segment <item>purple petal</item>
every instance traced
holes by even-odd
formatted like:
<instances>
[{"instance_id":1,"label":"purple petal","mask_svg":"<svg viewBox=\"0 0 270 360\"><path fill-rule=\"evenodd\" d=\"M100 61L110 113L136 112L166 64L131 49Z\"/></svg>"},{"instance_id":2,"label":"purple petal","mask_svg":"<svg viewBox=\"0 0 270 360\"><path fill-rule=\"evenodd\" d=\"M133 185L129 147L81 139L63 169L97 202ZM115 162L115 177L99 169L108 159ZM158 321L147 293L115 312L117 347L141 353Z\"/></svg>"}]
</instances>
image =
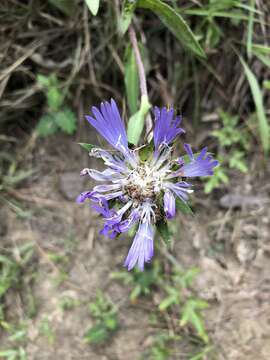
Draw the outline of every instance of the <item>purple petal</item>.
<instances>
[{"instance_id":1,"label":"purple petal","mask_svg":"<svg viewBox=\"0 0 270 360\"><path fill-rule=\"evenodd\" d=\"M97 107L92 107L93 117L87 115L86 118L91 125L114 147L118 150L125 154L129 154L128 144L126 132L123 121L120 116L115 100L111 99L111 103L107 102L100 104L100 111Z\"/></svg>"},{"instance_id":2,"label":"purple petal","mask_svg":"<svg viewBox=\"0 0 270 360\"><path fill-rule=\"evenodd\" d=\"M119 231L121 232L125 232L129 230L135 223L136 222L138 221L139 217L138 211L136 210L137 209L133 210L127 219L121 222L118 226Z\"/></svg>"},{"instance_id":3,"label":"purple petal","mask_svg":"<svg viewBox=\"0 0 270 360\"><path fill-rule=\"evenodd\" d=\"M182 171L184 177L191 177L206 176L213 175L213 169L218 165L218 161L213 159L211 156L207 155L207 147L203 148L197 158L195 158L192 152L190 145L185 144L185 148L191 160L191 162L184 164L181 168L181 173Z\"/></svg>"},{"instance_id":4,"label":"purple petal","mask_svg":"<svg viewBox=\"0 0 270 360\"><path fill-rule=\"evenodd\" d=\"M81 203L85 201L87 199L97 200L96 195L95 197L96 193L95 191L87 191L83 192L77 197L76 201L77 203Z\"/></svg>"},{"instance_id":5,"label":"purple petal","mask_svg":"<svg viewBox=\"0 0 270 360\"><path fill-rule=\"evenodd\" d=\"M194 191L190 189L192 185L188 183L184 182L180 182L176 183L167 182L164 184L166 188L170 190L183 201L186 202L188 199L188 194L192 192Z\"/></svg>"},{"instance_id":6,"label":"purple petal","mask_svg":"<svg viewBox=\"0 0 270 360\"><path fill-rule=\"evenodd\" d=\"M152 259L154 253L153 242L154 230L152 224L148 221L144 221L146 222L141 223L131 246L124 264L128 269L129 272L137 263L139 268L142 272L144 269L144 264Z\"/></svg>"},{"instance_id":7,"label":"purple petal","mask_svg":"<svg viewBox=\"0 0 270 360\"><path fill-rule=\"evenodd\" d=\"M157 150L161 144L169 145L173 141L177 135L186 132L181 128L179 126L182 119L178 116L174 118L174 112L173 108L167 110L164 106L161 110L155 106L154 111L155 120L154 135L154 139L155 149Z\"/></svg>"},{"instance_id":8,"label":"purple petal","mask_svg":"<svg viewBox=\"0 0 270 360\"><path fill-rule=\"evenodd\" d=\"M164 210L167 218L170 219L174 217L175 215L176 210L175 209L175 198L171 191L166 191L164 195Z\"/></svg>"}]
</instances>

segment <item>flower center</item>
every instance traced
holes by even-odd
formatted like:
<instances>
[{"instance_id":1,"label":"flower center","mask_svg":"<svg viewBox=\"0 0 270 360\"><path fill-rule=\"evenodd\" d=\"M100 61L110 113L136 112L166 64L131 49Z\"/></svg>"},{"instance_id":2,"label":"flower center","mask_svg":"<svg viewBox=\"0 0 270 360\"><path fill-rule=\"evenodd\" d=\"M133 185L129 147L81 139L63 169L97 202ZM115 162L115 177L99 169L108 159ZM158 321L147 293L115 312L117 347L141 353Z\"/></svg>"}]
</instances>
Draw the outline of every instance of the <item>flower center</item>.
<instances>
[{"instance_id":1,"label":"flower center","mask_svg":"<svg viewBox=\"0 0 270 360\"><path fill-rule=\"evenodd\" d=\"M131 198L138 201L140 203L144 202L147 199L154 199L156 195L155 192L155 185L156 179L155 179L151 170L148 164L140 164L136 169L132 170L127 179L124 189L125 193Z\"/></svg>"}]
</instances>

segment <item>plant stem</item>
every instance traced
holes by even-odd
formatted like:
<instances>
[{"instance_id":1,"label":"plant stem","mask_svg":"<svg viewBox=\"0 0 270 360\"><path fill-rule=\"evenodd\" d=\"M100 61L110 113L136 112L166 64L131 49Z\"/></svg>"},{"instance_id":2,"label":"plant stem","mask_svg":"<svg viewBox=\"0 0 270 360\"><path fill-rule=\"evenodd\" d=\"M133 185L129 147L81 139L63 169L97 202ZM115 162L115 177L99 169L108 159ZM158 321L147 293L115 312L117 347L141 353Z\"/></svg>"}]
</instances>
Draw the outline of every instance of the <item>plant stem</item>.
<instances>
[{"instance_id":1,"label":"plant stem","mask_svg":"<svg viewBox=\"0 0 270 360\"><path fill-rule=\"evenodd\" d=\"M135 31L132 25L130 25L129 28L129 35L132 47L133 47L135 57L138 69L139 78L140 82L140 87L142 97L144 95L148 97L147 87L146 80L145 72L138 44Z\"/></svg>"},{"instance_id":2,"label":"plant stem","mask_svg":"<svg viewBox=\"0 0 270 360\"><path fill-rule=\"evenodd\" d=\"M135 31L132 25L130 25L128 30L131 43L133 49L138 70L139 80L140 84L141 96L145 96L148 100L148 95L146 79L145 71L139 48ZM145 121L146 129L146 134L149 142L151 140L152 136L152 121L150 116L149 113L146 117Z\"/></svg>"}]
</instances>

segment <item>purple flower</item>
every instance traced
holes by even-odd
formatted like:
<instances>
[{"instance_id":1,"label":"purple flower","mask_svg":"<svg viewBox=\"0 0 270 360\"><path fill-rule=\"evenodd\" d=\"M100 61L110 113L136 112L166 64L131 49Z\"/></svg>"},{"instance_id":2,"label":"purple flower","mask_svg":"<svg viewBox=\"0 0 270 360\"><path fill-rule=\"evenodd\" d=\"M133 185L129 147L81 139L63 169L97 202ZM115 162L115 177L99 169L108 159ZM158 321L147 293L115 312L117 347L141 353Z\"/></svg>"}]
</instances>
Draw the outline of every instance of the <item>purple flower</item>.
<instances>
[{"instance_id":1,"label":"purple flower","mask_svg":"<svg viewBox=\"0 0 270 360\"><path fill-rule=\"evenodd\" d=\"M168 109L164 107L161 109L155 106L154 110L155 120L154 135L154 139L155 149L157 150L160 145L169 145L176 137L178 135L185 132L182 128L179 127L182 119L178 116L174 118L174 108Z\"/></svg>"},{"instance_id":2,"label":"purple flower","mask_svg":"<svg viewBox=\"0 0 270 360\"><path fill-rule=\"evenodd\" d=\"M211 155L207 155L207 147L203 148L199 154L195 159L195 157L189 144L185 144L184 147L190 159L190 162L185 163L184 161L182 168L181 166L181 173L182 171L184 177L191 177L206 176L213 175L213 168L217 166L218 165L218 161L213 159Z\"/></svg>"},{"instance_id":3,"label":"purple flower","mask_svg":"<svg viewBox=\"0 0 270 360\"><path fill-rule=\"evenodd\" d=\"M164 211L166 215L167 219L170 219L174 217L176 212L175 203L175 198L171 191L170 190L166 190L164 196Z\"/></svg>"},{"instance_id":4,"label":"purple flower","mask_svg":"<svg viewBox=\"0 0 270 360\"><path fill-rule=\"evenodd\" d=\"M153 211L150 204L143 205L144 209L144 214L139 225L139 227L125 261L124 265L130 270L138 263L138 267L142 272L144 269L144 264L152 259L154 252L153 240L154 236L154 229L151 223L151 212Z\"/></svg>"},{"instance_id":5,"label":"purple flower","mask_svg":"<svg viewBox=\"0 0 270 360\"><path fill-rule=\"evenodd\" d=\"M112 98L111 103L105 102L106 103L101 103L100 110L95 107L92 107L92 112L96 118L90 116L86 116L86 118L93 127L114 147L125 154L129 152L127 139L126 132L123 121L120 116L118 109L114 100Z\"/></svg>"},{"instance_id":6,"label":"purple flower","mask_svg":"<svg viewBox=\"0 0 270 360\"><path fill-rule=\"evenodd\" d=\"M122 233L128 231L132 226L137 226L137 231L124 264L130 270L137 265L140 270L144 270L144 264L152 259L154 252L154 237L155 225L160 221L165 221L174 217L176 213L176 197L183 202L188 202L189 194L193 192L191 183L183 181L183 177L187 178L201 176L212 175L214 167L219 163L207 154L207 148L203 149L198 155L194 155L189 144L184 146L188 156L188 161L185 157L177 159L172 158L173 148L172 143L178 135L185 131L179 127L182 118L174 116L174 110L154 107L155 124L153 132L155 149L153 154L145 161L141 161L139 149L131 150L128 146L128 142L124 124L114 100L100 104L100 109L92 108L93 116L86 116L87 119L96 129L117 151L111 152L98 148L92 149L89 155L102 159L106 167L104 171L86 168L81 171L81 176L88 176L101 184L94 186L93 191L87 191L80 194L77 199L78 204L88 199L93 202L92 207L103 217L104 225L100 233L113 238ZM159 201L163 197L163 204Z\"/></svg>"}]
</instances>

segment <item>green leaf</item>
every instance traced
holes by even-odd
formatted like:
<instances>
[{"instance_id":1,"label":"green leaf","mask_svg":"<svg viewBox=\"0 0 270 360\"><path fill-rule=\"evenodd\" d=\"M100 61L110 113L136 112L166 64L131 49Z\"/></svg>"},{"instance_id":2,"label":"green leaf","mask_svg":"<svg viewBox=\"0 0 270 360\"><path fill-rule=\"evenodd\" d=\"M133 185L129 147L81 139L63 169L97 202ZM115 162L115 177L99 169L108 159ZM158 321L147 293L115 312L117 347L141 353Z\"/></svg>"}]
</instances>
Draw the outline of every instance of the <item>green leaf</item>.
<instances>
[{"instance_id":1,"label":"green leaf","mask_svg":"<svg viewBox=\"0 0 270 360\"><path fill-rule=\"evenodd\" d=\"M139 111L138 111L134 114L132 116L129 120L128 124L127 133L129 143L136 145L138 144L144 125L144 121L145 117L149 110L151 106L148 100L147 96L143 95L141 99L141 103Z\"/></svg>"},{"instance_id":2,"label":"green leaf","mask_svg":"<svg viewBox=\"0 0 270 360\"><path fill-rule=\"evenodd\" d=\"M127 97L128 104L131 114L134 114L138 109L139 86L139 79L137 67L134 53L133 49L129 46L126 51L125 72L125 85Z\"/></svg>"},{"instance_id":3,"label":"green leaf","mask_svg":"<svg viewBox=\"0 0 270 360\"><path fill-rule=\"evenodd\" d=\"M42 137L46 137L46 136L54 134L57 130L58 128L54 120L53 116L48 114L49 115L46 115L42 116L36 128L38 135Z\"/></svg>"},{"instance_id":4,"label":"green leaf","mask_svg":"<svg viewBox=\"0 0 270 360\"><path fill-rule=\"evenodd\" d=\"M253 42L252 47L252 51L254 51L254 50L264 55L270 55L270 47L262 44L254 44Z\"/></svg>"},{"instance_id":5,"label":"green leaf","mask_svg":"<svg viewBox=\"0 0 270 360\"><path fill-rule=\"evenodd\" d=\"M268 90L270 90L270 81L269 80L265 80L263 83L263 87Z\"/></svg>"},{"instance_id":6,"label":"green leaf","mask_svg":"<svg viewBox=\"0 0 270 360\"><path fill-rule=\"evenodd\" d=\"M97 15L99 7L100 1L101 0L85 0L86 3L91 13L95 16Z\"/></svg>"},{"instance_id":7,"label":"green leaf","mask_svg":"<svg viewBox=\"0 0 270 360\"><path fill-rule=\"evenodd\" d=\"M47 96L48 105L51 111L55 111L59 110L63 103L63 96L57 88L53 86L48 89Z\"/></svg>"},{"instance_id":8,"label":"green leaf","mask_svg":"<svg viewBox=\"0 0 270 360\"><path fill-rule=\"evenodd\" d=\"M160 19L164 24L177 38L182 44L184 46L193 53L202 58L206 58L206 56L203 49L202 49L195 36L186 22L181 15L168 5L159 0L139 0L137 4L138 7L149 9L153 11Z\"/></svg>"},{"instance_id":9,"label":"green leaf","mask_svg":"<svg viewBox=\"0 0 270 360\"><path fill-rule=\"evenodd\" d=\"M110 333L104 325L103 323L98 323L89 329L86 333L84 337L84 341L88 343L101 343L107 340L110 334Z\"/></svg>"},{"instance_id":10,"label":"green leaf","mask_svg":"<svg viewBox=\"0 0 270 360\"><path fill-rule=\"evenodd\" d=\"M152 141L151 143L146 146L143 147L139 150L139 154L140 160L144 162L152 158L154 150L154 145Z\"/></svg>"},{"instance_id":11,"label":"green leaf","mask_svg":"<svg viewBox=\"0 0 270 360\"><path fill-rule=\"evenodd\" d=\"M136 0L132 2L129 0L124 0L121 16L119 20L119 29L121 34L124 35L128 28L131 22L134 11L136 7Z\"/></svg>"},{"instance_id":12,"label":"green leaf","mask_svg":"<svg viewBox=\"0 0 270 360\"><path fill-rule=\"evenodd\" d=\"M183 309L182 316L180 322L180 326L184 326L189 322L193 325L199 335L205 343L209 343L209 339L205 328L203 319L200 313L200 311L208 307L208 303L202 300L198 299L189 299L185 304Z\"/></svg>"},{"instance_id":13,"label":"green leaf","mask_svg":"<svg viewBox=\"0 0 270 360\"><path fill-rule=\"evenodd\" d=\"M89 152L94 148L96 148L96 146L91 144L85 143L78 143L80 146Z\"/></svg>"},{"instance_id":14,"label":"green leaf","mask_svg":"<svg viewBox=\"0 0 270 360\"><path fill-rule=\"evenodd\" d=\"M74 13L75 7L75 1L73 0L49 0L49 2L61 11L66 15L70 16Z\"/></svg>"},{"instance_id":15,"label":"green leaf","mask_svg":"<svg viewBox=\"0 0 270 360\"><path fill-rule=\"evenodd\" d=\"M176 208L184 214L193 214L193 212L191 208L190 208L188 204L182 201L178 198L176 198Z\"/></svg>"},{"instance_id":16,"label":"green leaf","mask_svg":"<svg viewBox=\"0 0 270 360\"><path fill-rule=\"evenodd\" d=\"M257 50L253 50L253 54L266 66L270 68L270 60L269 55L264 55L258 51Z\"/></svg>"},{"instance_id":17,"label":"green leaf","mask_svg":"<svg viewBox=\"0 0 270 360\"><path fill-rule=\"evenodd\" d=\"M65 132L69 134L73 134L76 129L76 118L74 112L67 108L62 111L60 111L54 114L54 118L57 125Z\"/></svg>"},{"instance_id":18,"label":"green leaf","mask_svg":"<svg viewBox=\"0 0 270 360\"><path fill-rule=\"evenodd\" d=\"M269 124L267 120L263 104L263 97L256 77L250 69L247 64L241 56L239 56L241 62L244 68L245 73L249 83L255 104L259 125L259 130L262 144L265 154L268 153L270 145L270 133Z\"/></svg>"},{"instance_id":19,"label":"green leaf","mask_svg":"<svg viewBox=\"0 0 270 360\"><path fill-rule=\"evenodd\" d=\"M50 78L41 74L38 74L37 77L37 81L41 86L45 87L49 87L50 83Z\"/></svg>"},{"instance_id":20,"label":"green leaf","mask_svg":"<svg viewBox=\"0 0 270 360\"><path fill-rule=\"evenodd\" d=\"M162 300L160 304L159 305L159 310L162 311L163 311L170 307L170 306L178 303L178 296L177 296L173 294L169 296Z\"/></svg>"},{"instance_id":21,"label":"green leaf","mask_svg":"<svg viewBox=\"0 0 270 360\"><path fill-rule=\"evenodd\" d=\"M157 222L156 227L158 232L161 236L165 243L168 244L171 240L171 231L170 233L169 228L167 222L162 221L158 221L160 222Z\"/></svg>"}]
</instances>

